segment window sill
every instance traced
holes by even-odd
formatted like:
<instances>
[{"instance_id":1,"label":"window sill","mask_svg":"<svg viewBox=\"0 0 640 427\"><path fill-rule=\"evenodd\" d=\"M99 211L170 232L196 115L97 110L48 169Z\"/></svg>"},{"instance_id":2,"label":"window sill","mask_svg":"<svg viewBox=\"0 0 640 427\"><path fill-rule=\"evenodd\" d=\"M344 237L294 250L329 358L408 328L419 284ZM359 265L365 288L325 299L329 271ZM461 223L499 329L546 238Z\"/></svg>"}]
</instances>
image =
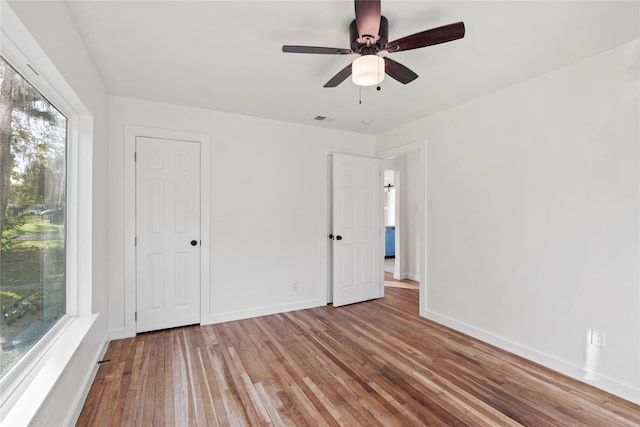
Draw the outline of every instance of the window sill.
<instances>
[{"instance_id":1,"label":"window sill","mask_svg":"<svg viewBox=\"0 0 640 427\"><path fill-rule=\"evenodd\" d=\"M41 349L41 356L32 361L30 365L24 367L24 375L8 387L3 386L0 426L16 426L29 425L47 399L88 334L98 318L98 313L87 316L69 316L61 320L63 324L55 332L46 348ZM68 396L69 400L74 397Z\"/></svg>"}]
</instances>

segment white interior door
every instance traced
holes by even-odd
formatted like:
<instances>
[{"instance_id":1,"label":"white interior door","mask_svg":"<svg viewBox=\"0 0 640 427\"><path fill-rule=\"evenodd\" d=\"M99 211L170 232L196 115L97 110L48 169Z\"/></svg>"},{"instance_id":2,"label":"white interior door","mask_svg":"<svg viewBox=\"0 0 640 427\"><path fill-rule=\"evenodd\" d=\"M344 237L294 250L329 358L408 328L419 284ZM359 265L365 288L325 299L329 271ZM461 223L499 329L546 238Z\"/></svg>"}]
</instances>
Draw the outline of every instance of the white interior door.
<instances>
[{"instance_id":1,"label":"white interior door","mask_svg":"<svg viewBox=\"0 0 640 427\"><path fill-rule=\"evenodd\" d=\"M382 184L380 173L380 160L371 158L342 155L333 155L332 170L332 204L333 216L332 220L333 272L333 303L334 307L382 297L384 293L383 282L383 254L381 218L382 210L381 200Z\"/></svg>"},{"instance_id":2,"label":"white interior door","mask_svg":"<svg viewBox=\"0 0 640 427\"><path fill-rule=\"evenodd\" d=\"M137 332L142 332L200 323L200 145L196 142L136 137L136 252Z\"/></svg>"}]
</instances>

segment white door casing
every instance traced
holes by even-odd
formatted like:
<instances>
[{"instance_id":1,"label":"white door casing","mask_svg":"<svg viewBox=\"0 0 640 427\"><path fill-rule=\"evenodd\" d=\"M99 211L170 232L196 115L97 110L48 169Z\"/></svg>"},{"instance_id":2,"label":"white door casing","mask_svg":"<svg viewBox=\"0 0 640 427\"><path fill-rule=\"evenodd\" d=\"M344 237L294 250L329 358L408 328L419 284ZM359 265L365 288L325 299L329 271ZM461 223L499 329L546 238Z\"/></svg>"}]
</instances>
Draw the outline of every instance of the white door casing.
<instances>
[{"instance_id":1,"label":"white door casing","mask_svg":"<svg viewBox=\"0 0 640 427\"><path fill-rule=\"evenodd\" d=\"M195 142L143 137L136 137L136 307L137 317L136 332L142 332L200 323L200 144Z\"/></svg>"},{"instance_id":2,"label":"white door casing","mask_svg":"<svg viewBox=\"0 0 640 427\"><path fill-rule=\"evenodd\" d=\"M382 211L381 199L382 185L379 159L338 154L334 154L332 164L332 212L333 294L333 303L334 307L382 297L384 293L383 282L383 264L381 215Z\"/></svg>"},{"instance_id":3,"label":"white door casing","mask_svg":"<svg viewBox=\"0 0 640 427\"><path fill-rule=\"evenodd\" d=\"M416 279L420 284L419 312L421 317L428 317L427 310L427 258L428 254L427 241L427 214L432 208L432 203L429 199L428 194L427 171L427 151L428 143L425 139L404 144L380 151L376 153L377 158L382 159L389 159L417 152L419 159L418 179L416 183L418 187L417 210L417 250L419 254L417 273Z\"/></svg>"}]
</instances>

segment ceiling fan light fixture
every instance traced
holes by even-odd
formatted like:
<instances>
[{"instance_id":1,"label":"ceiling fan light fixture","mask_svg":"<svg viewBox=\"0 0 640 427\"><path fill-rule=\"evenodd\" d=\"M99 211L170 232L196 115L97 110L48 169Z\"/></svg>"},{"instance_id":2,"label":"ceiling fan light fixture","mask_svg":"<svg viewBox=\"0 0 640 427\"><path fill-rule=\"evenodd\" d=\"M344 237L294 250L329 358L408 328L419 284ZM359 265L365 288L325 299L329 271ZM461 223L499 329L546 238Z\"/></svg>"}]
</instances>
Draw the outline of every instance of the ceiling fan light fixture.
<instances>
[{"instance_id":1,"label":"ceiling fan light fixture","mask_svg":"<svg viewBox=\"0 0 640 427\"><path fill-rule=\"evenodd\" d=\"M359 86L370 86L378 84L384 80L385 74L385 62L383 58L372 54L370 55L363 55L356 59L352 64L352 79L353 83Z\"/></svg>"}]
</instances>

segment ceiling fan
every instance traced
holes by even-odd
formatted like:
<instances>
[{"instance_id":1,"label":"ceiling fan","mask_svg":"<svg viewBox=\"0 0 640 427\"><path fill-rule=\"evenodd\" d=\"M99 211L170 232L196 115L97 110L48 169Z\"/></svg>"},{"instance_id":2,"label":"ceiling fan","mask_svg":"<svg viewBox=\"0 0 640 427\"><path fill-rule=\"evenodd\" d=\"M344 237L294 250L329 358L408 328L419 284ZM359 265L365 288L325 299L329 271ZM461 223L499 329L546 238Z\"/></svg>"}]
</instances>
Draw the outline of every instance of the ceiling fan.
<instances>
[{"instance_id":1,"label":"ceiling fan","mask_svg":"<svg viewBox=\"0 0 640 427\"><path fill-rule=\"evenodd\" d=\"M465 34L465 27L463 21L427 30L404 37L391 42L388 41L388 21L381 13L381 0L355 0L355 19L350 25L351 48L337 48L291 45L284 45L281 51L289 53L328 54L346 55L359 53L360 57L340 71L327 82L323 87L336 87L351 75L354 83L360 86L370 86L380 83L384 78L385 73L401 83L406 84L416 79L418 75L405 66L387 57L378 56L379 51L386 51L390 53L420 48L447 42L462 38Z\"/></svg>"}]
</instances>

